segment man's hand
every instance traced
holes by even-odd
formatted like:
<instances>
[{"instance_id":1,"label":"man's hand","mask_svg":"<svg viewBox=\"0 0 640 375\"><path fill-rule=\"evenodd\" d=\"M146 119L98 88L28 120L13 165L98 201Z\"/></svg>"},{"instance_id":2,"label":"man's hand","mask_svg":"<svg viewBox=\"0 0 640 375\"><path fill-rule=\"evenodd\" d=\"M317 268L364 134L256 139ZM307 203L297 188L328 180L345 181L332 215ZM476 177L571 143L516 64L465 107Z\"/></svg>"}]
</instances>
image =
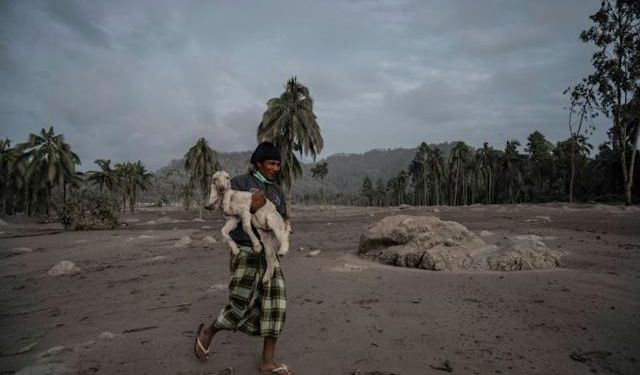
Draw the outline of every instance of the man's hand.
<instances>
[{"instance_id":1,"label":"man's hand","mask_svg":"<svg viewBox=\"0 0 640 375\"><path fill-rule=\"evenodd\" d=\"M256 189L257 190L253 190L252 194L251 205L251 212L254 213L261 208L266 204L266 198L264 193L262 190Z\"/></svg>"}]
</instances>

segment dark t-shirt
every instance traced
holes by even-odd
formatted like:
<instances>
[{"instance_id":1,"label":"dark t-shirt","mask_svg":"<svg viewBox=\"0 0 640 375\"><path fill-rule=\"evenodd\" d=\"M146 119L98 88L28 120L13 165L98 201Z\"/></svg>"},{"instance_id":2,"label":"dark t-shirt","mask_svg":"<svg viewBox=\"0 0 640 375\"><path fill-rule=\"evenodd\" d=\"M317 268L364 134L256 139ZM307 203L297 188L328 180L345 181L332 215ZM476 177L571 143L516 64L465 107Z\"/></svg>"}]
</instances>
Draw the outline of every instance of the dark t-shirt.
<instances>
[{"instance_id":1,"label":"dark t-shirt","mask_svg":"<svg viewBox=\"0 0 640 375\"><path fill-rule=\"evenodd\" d=\"M253 189L258 189L263 191L267 199L268 199L275 205L278 212L283 218L287 218L287 209L284 194L278 185L272 184L264 184L261 182L251 174L246 174L237 176L231 179L231 187L233 190L244 191L250 191ZM252 246L251 240L242 228L241 222L237 227L229 233L230 235L237 244L241 246Z\"/></svg>"}]
</instances>

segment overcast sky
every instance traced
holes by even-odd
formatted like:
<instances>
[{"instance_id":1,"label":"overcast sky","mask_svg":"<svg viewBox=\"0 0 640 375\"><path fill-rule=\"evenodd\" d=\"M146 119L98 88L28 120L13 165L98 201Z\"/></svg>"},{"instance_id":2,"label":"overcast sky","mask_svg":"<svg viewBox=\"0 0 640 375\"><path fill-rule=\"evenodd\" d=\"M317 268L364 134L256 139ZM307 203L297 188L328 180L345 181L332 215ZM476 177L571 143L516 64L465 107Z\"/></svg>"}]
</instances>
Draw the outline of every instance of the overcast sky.
<instances>
[{"instance_id":1,"label":"overcast sky","mask_svg":"<svg viewBox=\"0 0 640 375\"><path fill-rule=\"evenodd\" d=\"M141 160L153 170L182 155L202 136L218 151L243 151L255 148L255 131L269 98L280 95L288 78L294 75L310 89L325 142L322 158L340 152L362 152L375 148L416 147L422 140L431 143L460 140L479 147L485 140L500 149L512 137L524 144L529 133L539 129L552 142L568 138L566 99L561 92L591 72L590 58L593 50L579 40L579 32L591 25L588 16L596 11L599 0L469 0L261 1L127 1L5 0L0 3L0 135L22 143L30 133L52 124L84 161L81 170L94 169L93 159L109 157L112 161ZM591 139L595 147L604 140L608 124L598 119L599 128Z\"/></svg>"}]
</instances>

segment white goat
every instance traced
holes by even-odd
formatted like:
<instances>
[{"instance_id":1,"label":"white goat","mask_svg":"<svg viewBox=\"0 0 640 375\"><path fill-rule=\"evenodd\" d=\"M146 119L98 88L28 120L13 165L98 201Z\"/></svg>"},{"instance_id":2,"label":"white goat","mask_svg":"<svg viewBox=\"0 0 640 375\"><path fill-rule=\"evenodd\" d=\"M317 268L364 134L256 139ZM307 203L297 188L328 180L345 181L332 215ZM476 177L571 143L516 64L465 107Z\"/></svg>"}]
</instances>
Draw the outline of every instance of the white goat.
<instances>
[{"instance_id":1,"label":"white goat","mask_svg":"<svg viewBox=\"0 0 640 375\"><path fill-rule=\"evenodd\" d=\"M277 255L285 255L289 250L289 240L290 224L278 213L274 204L266 198L266 203L252 215L250 211L252 192L238 191L231 189L230 176L226 171L219 171L213 174L209 201L207 208L220 207L227 220L221 231L223 237L230 247L235 256L240 252L238 246L229 234L241 221L244 232L251 238L254 251L258 253L262 251L261 239L264 246L267 268L262 280L265 284L272 278L278 261L275 250L278 242L280 246ZM252 229L252 224L258 231L260 239L256 237Z\"/></svg>"}]
</instances>

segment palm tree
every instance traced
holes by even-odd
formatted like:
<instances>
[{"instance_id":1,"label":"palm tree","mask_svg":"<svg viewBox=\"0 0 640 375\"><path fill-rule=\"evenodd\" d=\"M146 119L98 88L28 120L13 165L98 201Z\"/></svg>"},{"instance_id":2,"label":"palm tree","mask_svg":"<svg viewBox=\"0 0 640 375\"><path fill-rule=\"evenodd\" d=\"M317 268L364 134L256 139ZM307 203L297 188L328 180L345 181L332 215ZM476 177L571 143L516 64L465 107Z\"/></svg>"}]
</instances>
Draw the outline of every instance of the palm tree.
<instances>
[{"instance_id":1,"label":"palm tree","mask_svg":"<svg viewBox=\"0 0 640 375\"><path fill-rule=\"evenodd\" d=\"M137 203L138 191L147 191L151 186L151 179L153 175L151 173L147 172L146 168L142 162L139 159L137 162L131 165L131 183L130 210L133 212Z\"/></svg>"},{"instance_id":2,"label":"palm tree","mask_svg":"<svg viewBox=\"0 0 640 375\"><path fill-rule=\"evenodd\" d=\"M458 191L462 189L463 200L463 204L466 204L466 179L467 165L471 159L471 150L467 144L459 140L450 151L449 160L450 182L453 178L452 186L450 186L452 193L450 197L452 199L450 203L455 206L458 202Z\"/></svg>"},{"instance_id":3,"label":"palm tree","mask_svg":"<svg viewBox=\"0 0 640 375\"><path fill-rule=\"evenodd\" d=\"M120 193L122 200L122 208L123 212L126 212L126 205L127 199L132 195L131 186L132 164L128 162L114 164L116 165L114 170L117 182L116 185Z\"/></svg>"},{"instance_id":4,"label":"palm tree","mask_svg":"<svg viewBox=\"0 0 640 375\"><path fill-rule=\"evenodd\" d=\"M515 203L519 194L523 184L522 161L523 160L517 149L520 145L519 141L515 140L508 140L506 144L502 162L505 193L509 203Z\"/></svg>"},{"instance_id":5,"label":"palm tree","mask_svg":"<svg viewBox=\"0 0 640 375\"><path fill-rule=\"evenodd\" d=\"M443 182L445 165L444 158L440 149L438 148L433 148L429 154L428 159L428 171L429 175L433 176L433 180L434 202L437 206L441 204L441 194Z\"/></svg>"},{"instance_id":6,"label":"palm tree","mask_svg":"<svg viewBox=\"0 0 640 375\"><path fill-rule=\"evenodd\" d=\"M328 163L326 161L321 163L317 163L314 167L311 168L312 178L318 180L322 182L328 173L329 171L328 167ZM322 204L323 203L327 203L325 201L324 186L321 186L321 192L320 190Z\"/></svg>"},{"instance_id":7,"label":"palm tree","mask_svg":"<svg viewBox=\"0 0 640 375\"><path fill-rule=\"evenodd\" d=\"M295 155L296 151L301 155L311 155L315 162L316 155L323 149L323 138L313 110L313 101L310 95L308 88L298 82L294 76L287 83L284 91L279 97L268 99L267 108L257 129L257 142L269 141L275 144L279 149L283 157L280 175L283 183L289 190L289 196L291 196L291 187L293 180L302 174L300 163Z\"/></svg>"},{"instance_id":8,"label":"palm tree","mask_svg":"<svg viewBox=\"0 0 640 375\"><path fill-rule=\"evenodd\" d=\"M25 170L30 177L35 177L35 181L30 182L44 186L46 194L46 213L49 214L49 210L51 198L51 192L53 188L68 180L70 180L75 173L75 166L80 164L80 160L78 156L72 152L70 147L64 140L64 136L61 134L55 135L52 125L48 131L43 128L39 134L30 134L28 141L17 146L17 149L22 153L19 158L19 161L27 164ZM66 194L63 199L66 203Z\"/></svg>"},{"instance_id":9,"label":"palm tree","mask_svg":"<svg viewBox=\"0 0 640 375\"><path fill-rule=\"evenodd\" d=\"M209 147L205 138L200 138L189 150L185 155L185 168L190 174L189 183L190 187L198 187L202 201L203 203L206 199L211 183L211 177L215 172L221 168L217 158L217 154L213 149ZM202 215L202 205L201 203L199 212L200 218Z\"/></svg>"},{"instance_id":10,"label":"palm tree","mask_svg":"<svg viewBox=\"0 0 640 375\"><path fill-rule=\"evenodd\" d=\"M90 171L89 174L88 180L93 183L99 186L99 190L102 192L104 186L110 191L113 191L117 184L117 177L115 171L110 167L111 159L98 159L94 162L102 169L99 171Z\"/></svg>"},{"instance_id":11,"label":"palm tree","mask_svg":"<svg viewBox=\"0 0 640 375\"><path fill-rule=\"evenodd\" d=\"M0 198L2 201L2 210L0 214L7 214L7 203L13 198L12 185L11 183L16 155L15 150L11 146L11 140L5 139L0 141Z\"/></svg>"},{"instance_id":12,"label":"palm tree","mask_svg":"<svg viewBox=\"0 0 640 375\"><path fill-rule=\"evenodd\" d=\"M427 205L428 203L428 181L427 177L428 159L431 150L425 142L422 142L418 149L414 158L409 167L409 174L411 177L414 184L416 193L418 196L417 203Z\"/></svg>"},{"instance_id":13,"label":"palm tree","mask_svg":"<svg viewBox=\"0 0 640 375\"><path fill-rule=\"evenodd\" d=\"M494 150L486 141L481 149L478 150L475 155L476 163L477 168L485 183L485 189L486 203L491 204L493 200L493 188L495 177L495 165L496 159Z\"/></svg>"}]
</instances>

